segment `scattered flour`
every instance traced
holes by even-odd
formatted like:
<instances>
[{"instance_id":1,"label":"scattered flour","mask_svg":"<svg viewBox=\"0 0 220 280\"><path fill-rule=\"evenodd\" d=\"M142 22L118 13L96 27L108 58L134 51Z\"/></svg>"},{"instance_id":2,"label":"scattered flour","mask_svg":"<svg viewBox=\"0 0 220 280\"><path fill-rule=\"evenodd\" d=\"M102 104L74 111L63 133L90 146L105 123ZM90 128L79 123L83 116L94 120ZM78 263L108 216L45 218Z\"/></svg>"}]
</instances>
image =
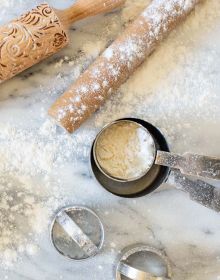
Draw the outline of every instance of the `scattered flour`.
<instances>
[{"instance_id":1,"label":"scattered flour","mask_svg":"<svg viewBox=\"0 0 220 280\"><path fill-rule=\"evenodd\" d=\"M55 196L51 197L47 191L48 190L45 181L44 186L35 183L30 177L5 174L1 173L0 180L0 190L1 194L0 201L0 253L1 251L0 260L0 264L6 267L10 267L15 262L19 260L22 254L33 255L38 252L38 243L39 235L43 233L47 229L50 216L59 204L58 200Z\"/></svg>"},{"instance_id":2,"label":"scattered flour","mask_svg":"<svg viewBox=\"0 0 220 280\"><path fill-rule=\"evenodd\" d=\"M102 105L104 100L124 82L125 82L153 51L159 44L174 28L179 23L183 21L194 9L199 0L169 0L165 1L159 0L154 0L149 5L134 22L129 29L106 49L100 57L80 78L75 85L58 100L52 108L50 112L55 119L70 131L74 131L83 122ZM75 97L79 95L81 98L80 102L75 102ZM104 87L103 84L107 78L108 85ZM84 84L86 80L86 89L84 90Z\"/></svg>"},{"instance_id":3,"label":"scattered flour","mask_svg":"<svg viewBox=\"0 0 220 280\"><path fill-rule=\"evenodd\" d=\"M115 178L122 180L130 180L135 179L143 175L151 166L154 160L155 147L153 139L150 134L146 132L144 128L142 128L137 124L133 122L122 121L117 123L113 124L105 129L100 135L97 140L96 147L96 154L98 162L103 171L109 175Z\"/></svg>"},{"instance_id":4,"label":"scattered flour","mask_svg":"<svg viewBox=\"0 0 220 280\"><path fill-rule=\"evenodd\" d=\"M159 126L165 133L172 144L178 134L182 141L182 145L179 149L184 149L184 143L189 146L189 140L196 136L192 132L191 128L193 124L202 121L200 128L209 126L211 134L214 128L214 124L219 117L219 111L218 107L219 101L219 88L216 82L218 70L219 55L212 43L213 39L216 35L218 18L215 11L220 10L220 2L213 1L205 1L204 5L198 6L193 15L188 17L187 21L174 31L162 44L130 78L126 83L122 85L118 91L117 95L112 96L104 105L95 116L95 122L96 126L100 127L113 120L132 116L145 119ZM188 135L187 130L191 132L191 137ZM212 124L206 122L211 119ZM196 142L194 145L198 147L198 143Z\"/></svg>"},{"instance_id":5,"label":"scattered flour","mask_svg":"<svg viewBox=\"0 0 220 280\"><path fill-rule=\"evenodd\" d=\"M105 42L102 40L98 41L93 41L95 42L90 41L86 43L82 46L82 51L87 55L85 56L90 56L94 59L95 58L104 50L105 46Z\"/></svg>"},{"instance_id":6,"label":"scattered flour","mask_svg":"<svg viewBox=\"0 0 220 280\"><path fill-rule=\"evenodd\" d=\"M63 169L66 163L71 162L73 169L78 160L74 153L76 148L81 158L89 154L84 154L83 145L85 140L93 139L94 133L89 137L88 133L78 136L77 134L72 138L63 131L59 133L55 124L48 119L35 131L33 130L17 128L9 124L0 124L0 194L0 253L0 265L6 268L9 267L19 260L23 254L32 255L38 253L38 243L40 236L48 230L51 219L58 208L64 206L65 202L60 194L62 190L62 183L55 175L57 170Z\"/></svg>"},{"instance_id":7,"label":"scattered flour","mask_svg":"<svg viewBox=\"0 0 220 280\"><path fill-rule=\"evenodd\" d=\"M163 43L159 49L141 67L98 112L85 128L71 136L60 132L52 122L46 121L36 129L29 129L15 126L13 121L8 123L1 119L0 128L0 226L0 263L4 266L9 266L17 262L23 253L31 255L36 253L38 249L38 240L43 233L47 233L49 218L62 203L62 184L52 181L51 176L58 169L64 167L66 162L71 162L72 166L77 165L79 158L88 158L91 143L95 136L97 128L101 128L105 124L118 118L136 116L147 120L157 125L166 132L171 144L176 143L181 139L181 148L186 141L187 148L191 142L195 150L201 141L200 134L205 138L204 132L212 126L205 121L210 119L212 124L219 119L219 87L216 81L219 77L220 54L216 46L219 20L220 1L210 0L198 7L193 15ZM51 99L62 93L71 82L76 79L79 75L111 41L121 30L121 26L126 26L131 20L135 19L141 10L149 4L150 0L142 0L138 1L128 0L122 14L121 20L114 15L103 17L103 21L82 28L85 32L77 31L73 33L74 43L66 52L69 58L61 57L58 61L44 68L42 77L36 72L29 80L37 85L41 79L41 95L30 96L29 87L25 88L25 82L18 79L1 86L1 100L6 93L15 92L15 103L10 99L11 104L20 108L19 98L24 98L22 105L39 98L45 112L51 103ZM0 20L5 20L8 12L16 3L17 13L24 8L29 1L1 0ZM217 134L210 142L209 136L206 138L211 148L211 142L217 141L213 149L215 154L219 139ZM59 71L53 84L51 77L52 71ZM198 136L193 135L191 125L197 124L195 132ZM103 81L103 87L108 86L108 81ZM101 35L94 36L94 29ZM36 104L37 116L39 117L39 109ZM203 133L197 133L199 129L203 129ZM189 129L190 135L183 131ZM48 79L51 84L47 88ZM5 104L0 108L3 112ZM107 58L112 55L107 52ZM94 41L98 42L97 49ZM201 123L205 124L205 131ZM189 139L195 139L193 143Z\"/></svg>"},{"instance_id":8,"label":"scattered flour","mask_svg":"<svg viewBox=\"0 0 220 280\"><path fill-rule=\"evenodd\" d=\"M136 1L135 5L133 0L127 0L125 4L125 6L122 12L122 19L126 24L126 25L133 21L137 16L138 15L142 12L151 1L149 0L142 0Z\"/></svg>"}]
</instances>

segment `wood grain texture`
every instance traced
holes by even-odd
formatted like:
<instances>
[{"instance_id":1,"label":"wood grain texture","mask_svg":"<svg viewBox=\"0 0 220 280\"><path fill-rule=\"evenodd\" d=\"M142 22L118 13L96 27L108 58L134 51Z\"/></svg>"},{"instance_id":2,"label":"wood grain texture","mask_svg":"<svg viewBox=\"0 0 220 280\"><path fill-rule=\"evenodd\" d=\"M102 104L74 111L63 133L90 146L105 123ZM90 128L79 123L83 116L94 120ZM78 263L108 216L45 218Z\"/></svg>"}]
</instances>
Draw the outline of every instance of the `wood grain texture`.
<instances>
[{"instance_id":1,"label":"wood grain texture","mask_svg":"<svg viewBox=\"0 0 220 280\"><path fill-rule=\"evenodd\" d=\"M67 28L68 28L70 24L78 20L101 13L107 12L123 4L126 0L79 0L72 6L64 11L52 9L48 4L41 4L34 9L17 19L12 21L4 26L0 27L0 83L11 78L35 64L48 57L56 53L68 44Z\"/></svg>"},{"instance_id":2,"label":"wood grain texture","mask_svg":"<svg viewBox=\"0 0 220 280\"><path fill-rule=\"evenodd\" d=\"M50 8L47 4L43 4L36 7L36 8L17 19L4 26L0 27L0 83L10 78L42 60L57 52L62 48L67 45L68 41L67 35L62 24L52 8Z\"/></svg>"},{"instance_id":3,"label":"wood grain texture","mask_svg":"<svg viewBox=\"0 0 220 280\"><path fill-rule=\"evenodd\" d=\"M76 21L99 14L108 12L121 6L125 3L125 0L79 0L67 9L62 11L58 10L56 10L56 12L60 19L63 24L67 27Z\"/></svg>"},{"instance_id":4,"label":"wood grain texture","mask_svg":"<svg viewBox=\"0 0 220 280\"><path fill-rule=\"evenodd\" d=\"M81 126L81 124L94 113L115 90L132 75L137 68L155 49L159 44L178 24L182 22L201 0L154 0L146 9L125 31L76 81L52 106L49 111L49 115L53 117L59 125L63 126L67 131L71 133Z\"/></svg>"}]
</instances>

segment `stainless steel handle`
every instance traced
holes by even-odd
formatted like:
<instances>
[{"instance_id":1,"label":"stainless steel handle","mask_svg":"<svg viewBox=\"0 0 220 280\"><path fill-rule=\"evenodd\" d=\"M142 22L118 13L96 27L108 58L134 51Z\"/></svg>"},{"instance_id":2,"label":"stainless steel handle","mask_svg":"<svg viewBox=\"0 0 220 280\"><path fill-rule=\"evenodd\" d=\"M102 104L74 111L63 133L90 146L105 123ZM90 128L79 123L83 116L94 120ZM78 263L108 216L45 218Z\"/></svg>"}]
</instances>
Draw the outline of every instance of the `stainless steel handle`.
<instances>
[{"instance_id":1,"label":"stainless steel handle","mask_svg":"<svg viewBox=\"0 0 220 280\"><path fill-rule=\"evenodd\" d=\"M64 230L88 256L92 256L97 253L99 249L97 247L81 229L68 215L66 212L62 212L57 215L56 220Z\"/></svg>"},{"instance_id":2,"label":"stainless steel handle","mask_svg":"<svg viewBox=\"0 0 220 280\"><path fill-rule=\"evenodd\" d=\"M198 176L211 179L220 180L220 159L212 157L204 156L196 154L187 153L183 155L176 154L162 151L157 151L157 154L155 162L156 164L166 166L180 170L182 174L196 176Z\"/></svg>"},{"instance_id":3,"label":"stainless steel handle","mask_svg":"<svg viewBox=\"0 0 220 280\"><path fill-rule=\"evenodd\" d=\"M120 274L132 280L168 280L168 278L154 276L151 274L147 272L145 272L135 268L128 265L121 261L118 267L118 272L120 272Z\"/></svg>"},{"instance_id":4,"label":"stainless steel handle","mask_svg":"<svg viewBox=\"0 0 220 280\"><path fill-rule=\"evenodd\" d=\"M187 178L179 172L177 171L176 171L171 173L169 179L168 183L172 184L174 183L176 188L181 190L189 194L191 200L195 201L217 212L220 212L220 188L211 185L203 181L199 180L195 180L195 181L188 178Z\"/></svg>"}]
</instances>

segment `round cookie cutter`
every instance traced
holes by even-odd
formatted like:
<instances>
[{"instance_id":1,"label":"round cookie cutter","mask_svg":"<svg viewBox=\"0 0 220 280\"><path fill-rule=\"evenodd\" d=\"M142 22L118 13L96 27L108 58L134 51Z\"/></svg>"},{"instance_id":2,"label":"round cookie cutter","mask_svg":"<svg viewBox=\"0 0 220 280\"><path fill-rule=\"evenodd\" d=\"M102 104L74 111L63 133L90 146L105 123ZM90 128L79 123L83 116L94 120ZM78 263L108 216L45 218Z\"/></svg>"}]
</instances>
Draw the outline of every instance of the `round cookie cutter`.
<instances>
[{"instance_id":1,"label":"round cookie cutter","mask_svg":"<svg viewBox=\"0 0 220 280\"><path fill-rule=\"evenodd\" d=\"M193 180L188 178L180 172L190 175L204 176L205 178L220 179L220 159L192 154L186 154L182 156L177 154L170 153L169 146L164 136L159 129L150 123L140 119L132 118L125 118L113 122L104 127L99 133L93 142L90 155L91 168L94 175L98 182L108 191L118 196L130 198L144 196L156 190L162 183L166 182L172 170L173 177L169 183L174 184L175 187L188 193L191 199L218 212L220 211L220 195L216 187L200 180ZM134 178L134 180L122 180L111 176L102 169L97 159L95 149L98 139L105 129L112 125L116 124L119 122L133 122L149 133L153 139L156 151L155 154L155 159L150 169L140 178Z\"/></svg>"},{"instance_id":2,"label":"round cookie cutter","mask_svg":"<svg viewBox=\"0 0 220 280\"><path fill-rule=\"evenodd\" d=\"M172 275L172 271L170 262L168 258L166 257L164 253L157 249L149 246L143 245L136 245L128 248L120 259L117 266L116 271L116 280L123 280L127 279L138 280L166 280L171 279Z\"/></svg>"},{"instance_id":3,"label":"round cookie cutter","mask_svg":"<svg viewBox=\"0 0 220 280\"><path fill-rule=\"evenodd\" d=\"M67 258L77 261L85 260L94 256L99 253L102 248L104 241L104 228L102 223L100 219L95 212L88 208L80 206L72 206L60 210L55 217L52 223L51 230L51 239L52 243L57 251L62 255Z\"/></svg>"}]
</instances>

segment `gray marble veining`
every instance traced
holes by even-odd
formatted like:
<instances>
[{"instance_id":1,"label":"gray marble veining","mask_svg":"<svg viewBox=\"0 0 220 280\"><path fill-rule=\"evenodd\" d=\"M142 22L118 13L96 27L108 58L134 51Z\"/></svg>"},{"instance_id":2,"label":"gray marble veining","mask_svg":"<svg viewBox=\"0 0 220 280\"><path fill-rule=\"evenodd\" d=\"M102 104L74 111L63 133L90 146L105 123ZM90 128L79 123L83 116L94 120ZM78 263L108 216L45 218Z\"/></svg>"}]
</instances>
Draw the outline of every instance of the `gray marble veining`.
<instances>
[{"instance_id":1,"label":"gray marble veining","mask_svg":"<svg viewBox=\"0 0 220 280\"><path fill-rule=\"evenodd\" d=\"M78 167L73 170L69 164L64 175L62 170L56 175L63 180L63 190L62 194L69 204L85 205L97 212L105 225L106 239L102 252L93 259L80 263L76 263L64 258L57 253L50 242L49 230L43 234L39 241L40 252L33 256L22 255L22 259L6 270L0 266L0 279L21 280L52 280L56 279L75 280L115 280L115 266L121 250L130 244L142 243L156 247L165 251L173 266L176 280L220 280L220 218L219 214L196 203L189 199L188 195L165 184L155 192L147 196L136 199L123 199L106 192L93 178L89 165L88 151L99 128L94 127L94 116L78 131L78 135L88 132L90 136L83 146L81 156L77 152ZM82 72L95 58L85 56L82 50L83 36L89 34L91 40L99 40L104 30L104 25L114 19L118 26L117 31L105 36L105 45L109 44L119 31L121 25L120 12L118 12L76 24L70 31L71 43L69 47L54 56L5 83L0 85L0 123L11 122L16 126L34 130L45 121L47 109L50 105L68 86L74 80L77 61L82 66L78 71ZM214 123L212 116L207 115L205 123L198 118L189 116L182 119L187 128L183 133L175 122L175 115L169 115L165 122L149 109L149 115L150 121L154 116L158 126L165 131L169 131L169 125L173 126L172 132L168 136L172 149L181 152L190 147L191 151L220 156L219 142L220 138L219 126L220 118L218 114L220 103L220 97L211 102L211 92L205 108L200 108L206 112L216 107L216 117ZM220 60L216 54L220 48L219 32L220 20L220 12L216 10L212 37L202 32L195 37L195 48L201 47L199 54L206 59L213 59L210 67L207 71L207 79L214 81L209 90L220 90ZM18 1L8 0L9 4L13 2L17 6L12 8L3 1L0 22L2 24L18 15L41 1L32 1L22 0ZM69 0L62 3L57 0L49 0L50 4L56 7L66 7L73 1ZM209 6L204 5L203 10L207 9L207 14L215 5L213 0ZM68 56L60 67L55 67L64 56ZM160 49L167 49L170 43L168 39ZM152 65L145 64L140 75ZM70 66L69 61L75 61L74 67ZM173 64L166 75L172 73ZM127 111L122 108L122 114L127 115ZM175 112L183 113L179 107ZM98 25L100 33L95 33ZM205 133L208 125L210 133ZM171 39L177 34L173 33ZM84 156L83 149L87 151ZM193 96L186 97L190 100ZM200 72L198 65L198 77ZM190 122L191 126L186 126Z\"/></svg>"}]
</instances>

